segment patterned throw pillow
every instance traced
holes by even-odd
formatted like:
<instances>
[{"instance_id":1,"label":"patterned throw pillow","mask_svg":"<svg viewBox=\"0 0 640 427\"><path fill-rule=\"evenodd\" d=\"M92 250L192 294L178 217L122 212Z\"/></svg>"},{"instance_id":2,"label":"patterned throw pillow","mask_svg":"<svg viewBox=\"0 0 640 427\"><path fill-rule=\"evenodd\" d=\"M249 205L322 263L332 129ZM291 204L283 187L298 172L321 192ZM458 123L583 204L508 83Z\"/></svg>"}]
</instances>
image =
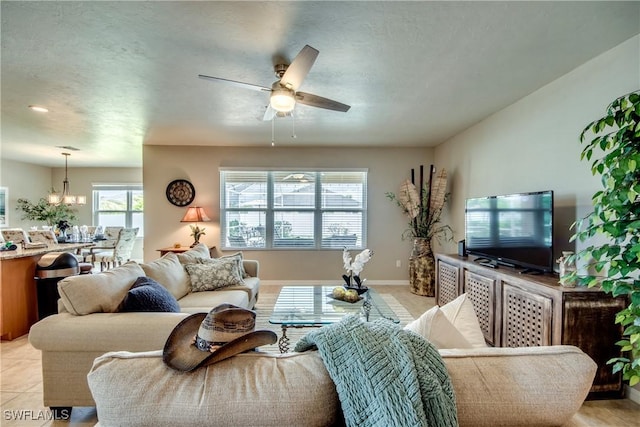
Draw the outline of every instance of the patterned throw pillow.
<instances>
[{"instance_id":1,"label":"patterned throw pillow","mask_svg":"<svg viewBox=\"0 0 640 427\"><path fill-rule=\"evenodd\" d=\"M229 286L240 285L245 283L239 272L238 259L212 259L205 263L197 263L185 264L185 267L190 276L192 292L197 292L214 290Z\"/></svg>"},{"instance_id":2,"label":"patterned throw pillow","mask_svg":"<svg viewBox=\"0 0 640 427\"><path fill-rule=\"evenodd\" d=\"M250 277L246 272L244 268L243 260L243 256L242 252L238 252L233 254L228 255L224 255L220 257L207 259L203 258L197 260L198 263L204 264L212 262L216 262L220 260L237 260L238 269L238 273L240 277L245 278Z\"/></svg>"}]
</instances>

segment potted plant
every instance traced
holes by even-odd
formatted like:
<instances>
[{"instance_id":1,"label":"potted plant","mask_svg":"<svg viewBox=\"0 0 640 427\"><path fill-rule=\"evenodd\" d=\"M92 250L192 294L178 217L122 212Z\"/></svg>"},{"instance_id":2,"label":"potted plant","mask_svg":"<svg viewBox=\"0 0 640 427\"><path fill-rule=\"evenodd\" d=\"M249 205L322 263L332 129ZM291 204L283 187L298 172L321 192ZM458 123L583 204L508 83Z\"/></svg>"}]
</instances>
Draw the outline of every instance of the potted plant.
<instances>
[{"instance_id":1,"label":"potted plant","mask_svg":"<svg viewBox=\"0 0 640 427\"><path fill-rule=\"evenodd\" d=\"M16 210L21 210L23 214L21 219L44 222L49 226L53 227L58 225L59 222L64 221L68 223L72 222L76 220L76 210L67 205L62 203L58 204L50 204L46 198L41 198L35 203L30 202L28 199L21 198L17 200L17 205Z\"/></svg>"},{"instance_id":2,"label":"potted plant","mask_svg":"<svg viewBox=\"0 0 640 427\"><path fill-rule=\"evenodd\" d=\"M420 167L419 187L417 188L414 182L414 171L412 170L412 180L405 180L401 185L398 195L390 192L385 194L390 200L395 201L409 219L409 227L402 233L402 239L411 238L415 241L409 261L409 267L411 292L423 296L435 296L435 260L432 249L432 239L451 238L453 233L450 227L440 223L441 215L448 195L446 191L447 178L446 169L441 169L436 176L434 166L430 165L429 180L425 183L423 176L423 166Z\"/></svg>"},{"instance_id":3,"label":"potted plant","mask_svg":"<svg viewBox=\"0 0 640 427\"><path fill-rule=\"evenodd\" d=\"M199 244L199 240L201 236L206 234L205 232L205 228L200 228L197 224L195 225L190 225L191 230L191 234L190 234L194 239L194 243L190 246L193 247Z\"/></svg>"},{"instance_id":4,"label":"potted plant","mask_svg":"<svg viewBox=\"0 0 640 427\"><path fill-rule=\"evenodd\" d=\"M573 256L572 261L577 260L587 268L595 270L594 274L582 274L580 270L571 272L563 279L576 281L579 285L598 286L615 297L627 297L629 306L617 314L615 321L624 328L622 339L617 343L621 348L622 356L610 360L614 373L620 372L631 386L640 383L640 187L640 91L636 91L615 99L608 107L605 116L590 123L580 135L580 141L584 143L586 134L592 134L593 138L587 142L581 153L581 160L590 161L597 152L597 158L590 164L593 175L600 175L603 188L592 196L594 211L572 225L577 230L572 238L584 241L597 235L606 237L606 243L590 245Z\"/></svg>"}]
</instances>

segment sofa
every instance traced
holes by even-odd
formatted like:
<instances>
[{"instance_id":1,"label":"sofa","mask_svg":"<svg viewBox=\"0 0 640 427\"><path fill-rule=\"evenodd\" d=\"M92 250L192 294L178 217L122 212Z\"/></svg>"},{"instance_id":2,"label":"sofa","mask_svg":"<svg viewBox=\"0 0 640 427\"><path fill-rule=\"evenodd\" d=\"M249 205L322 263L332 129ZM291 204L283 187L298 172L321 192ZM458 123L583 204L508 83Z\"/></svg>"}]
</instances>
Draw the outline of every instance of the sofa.
<instances>
[{"instance_id":1,"label":"sofa","mask_svg":"<svg viewBox=\"0 0 640 427\"><path fill-rule=\"evenodd\" d=\"M176 371L163 364L161 351L147 352L111 352L97 358L87 378L95 400L100 426L237 426L330 426L343 424L338 394L318 352L278 354L256 352L245 353L189 373ZM562 426L577 412L588 393L596 370L596 364L576 346L551 346L549 347L446 349L439 350L448 371L455 392L458 418L460 427L533 426Z\"/></svg>"},{"instance_id":2,"label":"sofa","mask_svg":"<svg viewBox=\"0 0 640 427\"><path fill-rule=\"evenodd\" d=\"M66 277L58 283L59 294L58 313L44 318L32 326L29 333L29 342L42 352L43 395L44 405L56 409L77 406L96 406L86 380L95 358L111 351L147 351L160 349L173 328L189 314L208 311L219 304L228 303L247 308L253 308L259 296L259 263L254 260L244 260L241 253L222 256L212 258L210 249L205 244L200 244L181 254L168 253L154 261L141 264L131 261L113 269L96 274ZM122 311L134 294L132 287L141 277L154 280L177 301L178 311L170 312L144 311ZM238 268L231 277L226 270L219 274L227 283L203 273L220 271L220 265L227 267L234 266ZM203 284L214 282L209 291ZM197 293L192 291L194 286L199 286Z\"/></svg>"}]
</instances>

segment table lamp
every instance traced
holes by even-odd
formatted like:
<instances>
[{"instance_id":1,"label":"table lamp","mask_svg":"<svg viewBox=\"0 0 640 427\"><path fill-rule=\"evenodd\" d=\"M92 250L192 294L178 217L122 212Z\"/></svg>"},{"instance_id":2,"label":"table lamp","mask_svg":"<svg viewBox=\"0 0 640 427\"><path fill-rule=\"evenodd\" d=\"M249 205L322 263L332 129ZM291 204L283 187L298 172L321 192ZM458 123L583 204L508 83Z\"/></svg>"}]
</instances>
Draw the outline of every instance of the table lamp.
<instances>
[{"instance_id":1,"label":"table lamp","mask_svg":"<svg viewBox=\"0 0 640 427\"><path fill-rule=\"evenodd\" d=\"M205 235L204 228L200 228L197 223L202 222L207 222L211 221L209 217L205 214L204 208L196 206L194 207L189 207L187 211L181 221L182 222L195 222L196 224L190 226L192 232L191 234L194 238L194 243L189 247L193 247L199 243L200 236Z\"/></svg>"}]
</instances>

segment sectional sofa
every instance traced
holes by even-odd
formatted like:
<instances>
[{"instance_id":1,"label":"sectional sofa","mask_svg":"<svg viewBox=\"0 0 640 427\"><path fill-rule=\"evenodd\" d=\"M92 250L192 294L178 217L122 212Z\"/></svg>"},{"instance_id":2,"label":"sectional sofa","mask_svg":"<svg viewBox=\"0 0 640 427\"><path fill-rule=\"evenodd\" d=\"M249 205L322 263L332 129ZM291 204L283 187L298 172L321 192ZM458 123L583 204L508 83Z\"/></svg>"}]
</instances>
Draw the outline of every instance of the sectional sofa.
<instances>
[{"instance_id":1,"label":"sectional sofa","mask_svg":"<svg viewBox=\"0 0 640 427\"><path fill-rule=\"evenodd\" d=\"M192 283L185 266L192 264L212 262L210 251L206 245L200 244L182 254L169 253L154 261L146 264L131 262L107 271L96 274L66 277L57 284L60 295L57 314L46 317L32 326L29 335L30 344L42 351L43 396L44 405L52 408L80 406L95 406L86 378L95 358L107 352L119 350L136 351L146 351L160 349L174 326L191 313L207 312L219 304L228 303L247 308L253 308L258 298L260 281L258 261L242 259L243 273L242 283L207 291L191 292ZM122 312L123 304L133 284L140 277L152 278L168 290L179 304L179 312Z\"/></svg>"}]
</instances>

